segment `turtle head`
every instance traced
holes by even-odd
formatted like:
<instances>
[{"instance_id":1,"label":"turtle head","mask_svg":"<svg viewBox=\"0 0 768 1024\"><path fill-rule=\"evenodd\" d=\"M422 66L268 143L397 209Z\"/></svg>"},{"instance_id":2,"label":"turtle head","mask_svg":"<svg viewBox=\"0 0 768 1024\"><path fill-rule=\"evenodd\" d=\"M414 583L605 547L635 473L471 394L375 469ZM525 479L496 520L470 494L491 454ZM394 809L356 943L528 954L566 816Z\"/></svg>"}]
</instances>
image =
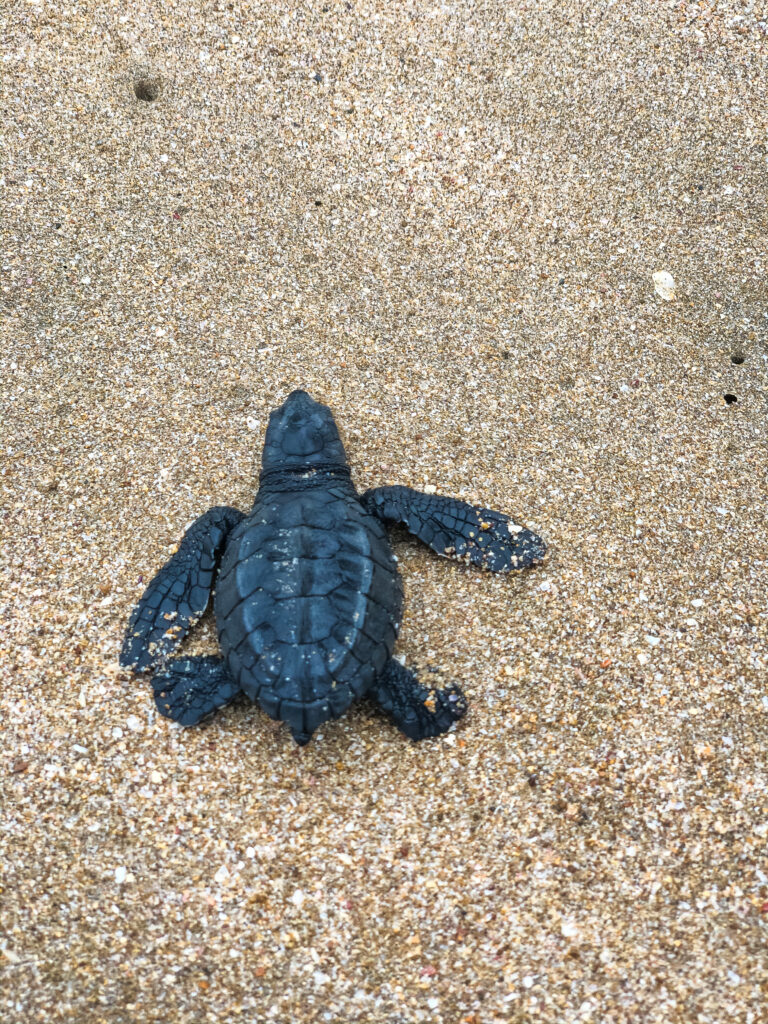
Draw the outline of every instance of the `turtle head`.
<instances>
[{"instance_id":1,"label":"turtle head","mask_svg":"<svg viewBox=\"0 0 768 1024\"><path fill-rule=\"evenodd\" d=\"M328 407L313 400L304 390L295 390L288 397L285 402L270 414L262 460L262 473L275 469L310 469L315 466L347 466L346 455L332 413Z\"/></svg>"}]
</instances>

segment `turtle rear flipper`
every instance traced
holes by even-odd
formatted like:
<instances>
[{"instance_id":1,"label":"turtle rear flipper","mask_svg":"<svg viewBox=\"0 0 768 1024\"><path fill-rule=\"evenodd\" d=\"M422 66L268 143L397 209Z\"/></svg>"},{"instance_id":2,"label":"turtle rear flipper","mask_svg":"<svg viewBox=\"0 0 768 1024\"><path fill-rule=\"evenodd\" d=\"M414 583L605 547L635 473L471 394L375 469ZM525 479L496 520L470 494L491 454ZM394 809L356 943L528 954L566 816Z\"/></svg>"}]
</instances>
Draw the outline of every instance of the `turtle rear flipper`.
<instances>
[{"instance_id":1,"label":"turtle rear flipper","mask_svg":"<svg viewBox=\"0 0 768 1024\"><path fill-rule=\"evenodd\" d=\"M194 726L218 709L232 702L240 692L240 687L228 670L223 659L217 656L199 656L172 659L163 670L151 678L157 708L162 715L184 726Z\"/></svg>"},{"instance_id":2,"label":"turtle rear flipper","mask_svg":"<svg viewBox=\"0 0 768 1024\"><path fill-rule=\"evenodd\" d=\"M372 697L391 718L401 731L412 740L419 740L440 735L448 730L452 724L466 713L467 701L458 685L454 684L444 688L432 688L422 685L417 675L403 666L396 659L391 659L368 692L368 696Z\"/></svg>"},{"instance_id":3,"label":"turtle rear flipper","mask_svg":"<svg viewBox=\"0 0 768 1024\"><path fill-rule=\"evenodd\" d=\"M207 608L228 533L243 519L243 513L233 508L218 506L211 509L192 524L183 537L176 552L151 581L132 613L120 655L120 664L139 672L154 668L168 657Z\"/></svg>"},{"instance_id":4,"label":"turtle rear flipper","mask_svg":"<svg viewBox=\"0 0 768 1024\"><path fill-rule=\"evenodd\" d=\"M516 524L505 514L447 497L427 494L402 486L389 486L368 490L360 499L366 510L386 523L399 523L439 554L461 560L497 573L523 569L542 559L546 551L546 545L538 535Z\"/></svg>"}]
</instances>

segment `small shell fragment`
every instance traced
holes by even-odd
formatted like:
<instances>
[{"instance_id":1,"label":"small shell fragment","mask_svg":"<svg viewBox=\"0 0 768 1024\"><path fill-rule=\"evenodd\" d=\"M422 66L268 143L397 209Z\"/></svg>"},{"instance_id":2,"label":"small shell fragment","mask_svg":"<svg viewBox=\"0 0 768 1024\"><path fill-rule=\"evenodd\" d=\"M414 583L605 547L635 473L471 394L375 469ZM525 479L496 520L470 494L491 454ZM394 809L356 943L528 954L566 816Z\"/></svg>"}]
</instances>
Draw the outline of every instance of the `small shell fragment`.
<instances>
[{"instance_id":1,"label":"small shell fragment","mask_svg":"<svg viewBox=\"0 0 768 1024\"><path fill-rule=\"evenodd\" d=\"M652 278L656 294L666 301L670 301L675 298L676 290L676 285L674 279L670 273L664 270L653 273Z\"/></svg>"},{"instance_id":2,"label":"small shell fragment","mask_svg":"<svg viewBox=\"0 0 768 1024\"><path fill-rule=\"evenodd\" d=\"M579 934L579 930L576 922L571 919L564 919L561 923L561 934L566 938L576 938Z\"/></svg>"}]
</instances>

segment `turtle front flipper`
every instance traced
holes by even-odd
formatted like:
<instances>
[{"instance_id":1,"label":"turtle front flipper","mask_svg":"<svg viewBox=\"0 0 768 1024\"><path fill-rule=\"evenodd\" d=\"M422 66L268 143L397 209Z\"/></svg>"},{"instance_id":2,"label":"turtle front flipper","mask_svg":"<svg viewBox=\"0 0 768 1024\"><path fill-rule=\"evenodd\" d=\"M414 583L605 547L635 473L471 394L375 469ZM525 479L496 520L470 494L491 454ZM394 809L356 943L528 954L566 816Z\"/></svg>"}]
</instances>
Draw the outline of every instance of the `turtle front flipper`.
<instances>
[{"instance_id":1,"label":"turtle front flipper","mask_svg":"<svg viewBox=\"0 0 768 1024\"><path fill-rule=\"evenodd\" d=\"M170 660L164 669L151 679L157 708L162 715L184 726L194 726L218 709L232 702L240 691L240 687L230 673L223 659L217 656L199 656L187 658L178 658Z\"/></svg>"},{"instance_id":2,"label":"turtle front flipper","mask_svg":"<svg viewBox=\"0 0 768 1024\"><path fill-rule=\"evenodd\" d=\"M412 740L419 740L440 735L448 730L452 724L466 713L467 701L458 685L452 684L444 688L432 688L422 685L417 675L404 667L396 659L390 659L380 676L376 680L368 692L368 696L372 697L391 718L401 731Z\"/></svg>"},{"instance_id":3,"label":"turtle front flipper","mask_svg":"<svg viewBox=\"0 0 768 1024\"><path fill-rule=\"evenodd\" d=\"M360 499L366 510L386 523L400 523L440 555L466 561L494 572L504 572L523 569L542 559L546 551L546 544L538 535L516 524L504 514L447 497L427 494L402 486L389 486L368 490Z\"/></svg>"},{"instance_id":4,"label":"turtle front flipper","mask_svg":"<svg viewBox=\"0 0 768 1024\"><path fill-rule=\"evenodd\" d=\"M139 672L154 668L168 657L207 608L218 567L228 534L243 519L243 513L233 508L219 506L211 509L192 524L184 535L176 552L151 581L132 612L120 656L120 665Z\"/></svg>"}]
</instances>

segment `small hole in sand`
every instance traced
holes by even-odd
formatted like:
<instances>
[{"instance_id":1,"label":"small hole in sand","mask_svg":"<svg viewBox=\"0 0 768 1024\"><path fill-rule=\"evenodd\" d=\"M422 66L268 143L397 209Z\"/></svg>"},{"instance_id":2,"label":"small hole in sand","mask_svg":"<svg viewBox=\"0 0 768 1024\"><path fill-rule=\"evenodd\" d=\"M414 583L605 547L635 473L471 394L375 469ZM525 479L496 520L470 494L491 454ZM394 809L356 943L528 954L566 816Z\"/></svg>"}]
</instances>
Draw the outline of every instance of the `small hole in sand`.
<instances>
[{"instance_id":1,"label":"small hole in sand","mask_svg":"<svg viewBox=\"0 0 768 1024\"><path fill-rule=\"evenodd\" d=\"M730 405L737 402L737 396L733 394L728 393L723 395L726 404Z\"/></svg>"},{"instance_id":2,"label":"small hole in sand","mask_svg":"<svg viewBox=\"0 0 768 1024\"><path fill-rule=\"evenodd\" d=\"M160 90L158 80L148 77L140 77L134 84L134 92L137 99L144 102L153 102L158 98Z\"/></svg>"},{"instance_id":3,"label":"small hole in sand","mask_svg":"<svg viewBox=\"0 0 768 1024\"><path fill-rule=\"evenodd\" d=\"M741 354L737 353L731 356L731 363L737 365L742 365L745 361L745 356Z\"/></svg>"}]
</instances>

